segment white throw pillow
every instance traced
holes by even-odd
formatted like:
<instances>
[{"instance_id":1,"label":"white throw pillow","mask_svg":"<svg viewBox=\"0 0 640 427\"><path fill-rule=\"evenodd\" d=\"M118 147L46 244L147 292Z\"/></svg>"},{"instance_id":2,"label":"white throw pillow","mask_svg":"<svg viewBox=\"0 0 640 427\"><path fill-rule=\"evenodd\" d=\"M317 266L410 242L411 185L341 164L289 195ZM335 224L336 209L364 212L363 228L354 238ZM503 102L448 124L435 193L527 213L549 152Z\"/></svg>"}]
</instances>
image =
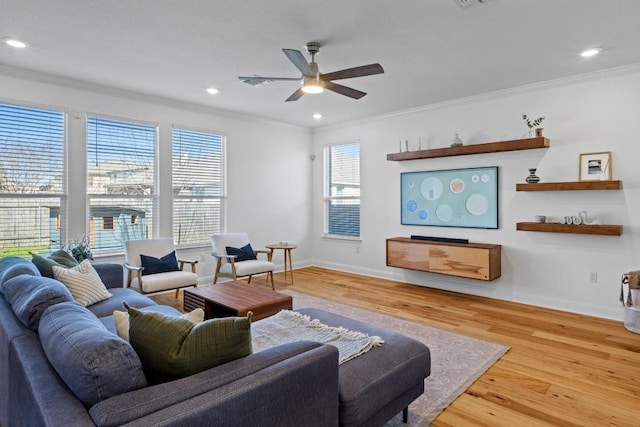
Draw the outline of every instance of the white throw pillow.
<instances>
[{"instance_id":1,"label":"white throw pillow","mask_svg":"<svg viewBox=\"0 0 640 427\"><path fill-rule=\"evenodd\" d=\"M124 340L129 341L129 313L123 311L115 310L113 313L114 322L118 336ZM197 308L192 311L181 316L182 317L191 321L195 323L199 323L204 321L204 310L201 308Z\"/></svg>"},{"instance_id":2,"label":"white throw pillow","mask_svg":"<svg viewBox=\"0 0 640 427\"><path fill-rule=\"evenodd\" d=\"M94 269L89 260L84 260L77 266L69 268L54 266L52 267L55 278L64 284L69 290L75 300L85 306L88 306L104 300L110 298L112 295L106 288L95 269Z\"/></svg>"}]
</instances>

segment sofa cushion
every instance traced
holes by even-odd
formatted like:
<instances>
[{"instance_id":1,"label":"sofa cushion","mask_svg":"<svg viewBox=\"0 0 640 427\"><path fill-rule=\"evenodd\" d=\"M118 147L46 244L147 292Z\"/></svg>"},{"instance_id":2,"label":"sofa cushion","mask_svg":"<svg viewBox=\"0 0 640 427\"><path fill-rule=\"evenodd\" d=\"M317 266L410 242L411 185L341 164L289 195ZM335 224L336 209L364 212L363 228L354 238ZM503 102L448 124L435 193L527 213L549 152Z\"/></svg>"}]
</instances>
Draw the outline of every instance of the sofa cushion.
<instances>
[{"instance_id":1,"label":"sofa cushion","mask_svg":"<svg viewBox=\"0 0 640 427\"><path fill-rule=\"evenodd\" d=\"M83 260L80 264L74 267L67 268L56 266L52 267L55 278L63 283L70 291L74 299L83 305L88 306L111 297L112 295L106 288L98 274L92 266L89 260Z\"/></svg>"},{"instance_id":2,"label":"sofa cushion","mask_svg":"<svg viewBox=\"0 0 640 427\"><path fill-rule=\"evenodd\" d=\"M123 310L123 301L127 301L128 305L138 308L157 305L157 303L147 296L141 294L133 289L123 288L110 288L109 291L112 295L112 297L89 306L87 308L99 318L110 316L112 315L114 310Z\"/></svg>"},{"instance_id":3,"label":"sofa cushion","mask_svg":"<svg viewBox=\"0 0 640 427\"><path fill-rule=\"evenodd\" d=\"M188 319L152 312L144 312L132 307L127 307L130 318L129 335L130 343L139 355L149 381L160 382L190 375L252 353L250 327L251 321L250 314L246 317L232 317L212 319L197 324Z\"/></svg>"},{"instance_id":4,"label":"sofa cushion","mask_svg":"<svg viewBox=\"0 0 640 427\"><path fill-rule=\"evenodd\" d=\"M65 302L50 307L45 311L40 322L39 335L45 353L49 361L61 378L78 399L89 406L113 396L143 387L147 384L139 357L128 343L107 330L93 314L77 302Z\"/></svg>"},{"instance_id":5,"label":"sofa cushion","mask_svg":"<svg viewBox=\"0 0 640 427\"><path fill-rule=\"evenodd\" d=\"M35 331L38 330L39 323L42 316L46 309L53 305L64 302L73 301L73 297L65 286L53 279L44 277L22 274L6 281L0 287L0 289L4 295L6 300L10 303L15 314L25 326Z\"/></svg>"},{"instance_id":6,"label":"sofa cushion","mask_svg":"<svg viewBox=\"0 0 640 427\"><path fill-rule=\"evenodd\" d=\"M33 265L34 263L43 277L55 278L53 271L53 267L55 266L63 268L73 267L79 264L69 255L66 257L62 254L66 252L60 250L53 253L47 257L45 257L31 253Z\"/></svg>"},{"instance_id":7,"label":"sofa cushion","mask_svg":"<svg viewBox=\"0 0 640 427\"><path fill-rule=\"evenodd\" d=\"M113 319L115 328L118 336L127 341L129 341L129 316L128 312L117 310L113 311ZM195 323L199 323L204 321L204 310L201 308L196 308L190 312L179 316L189 320Z\"/></svg>"},{"instance_id":8,"label":"sofa cushion","mask_svg":"<svg viewBox=\"0 0 640 427\"><path fill-rule=\"evenodd\" d=\"M92 265L99 275L102 281L107 289L114 288L123 288L124 282L124 268L122 264L109 262L93 262Z\"/></svg>"},{"instance_id":9,"label":"sofa cushion","mask_svg":"<svg viewBox=\"0 0 640 427\"><path fill-rule=\"evenodd\" d=\"M9 257L0 258L0 285L1 285L8 280L19 275L24 274L35 276L41 276L41 274L35 265L30 261L26 259L11 256Z\"/></svg>"},{"instance_id":10,"label":"sofa cushion","mask_svg":"<svg viewBox=\"0 0 640 427\"><path fill-rule=\"evenodd\" d=\"M143 268L142 275L146 275L155 274L173 271L180 271L175 251L172 252L159 258L142 254L140 255L141 261L141 265Z\"/></svg>"},{"instance_id":11,"label":"sofa cushion","mask_svg":"<svg viewBox=\"0 0 640 427\"><path fill-rule=\"evenodd\" d=\"M117 396L94 405L89 412L95 424L102 426L136 425L227 426L274 426L278 425L321 426L338 426L337 411L338 392L337 381L337 349L333 346L307 341L299 341L263 351L184 378ZM333 415L309 418L310 412L319 405L323 405L325 413ZM286 422L292 409L304 414L298 423ZM179 418L188 413L199 419L186 421ZM297 389L309 395L308 400L295 393ZM262 418L251 422L249 413ZM154 417L163 412L168 417L163 419ZM294 409L304 407L305 412ZM264 419L270 411L272 416Z\"/></svg>"},{"instance_id":12,"label":"sofa cushion","mask_svg":"<svg viewBox=\"0 0 640 427\"><path fill-rule=\"evenodd\" d=\"M250 244L248 244L240 248L237 248L229 246L225 247L227 255L234 255L238 257L234 260L238 262L241 261L255 260L257 257L255 253Z\"/></svg>"}]
</instances>

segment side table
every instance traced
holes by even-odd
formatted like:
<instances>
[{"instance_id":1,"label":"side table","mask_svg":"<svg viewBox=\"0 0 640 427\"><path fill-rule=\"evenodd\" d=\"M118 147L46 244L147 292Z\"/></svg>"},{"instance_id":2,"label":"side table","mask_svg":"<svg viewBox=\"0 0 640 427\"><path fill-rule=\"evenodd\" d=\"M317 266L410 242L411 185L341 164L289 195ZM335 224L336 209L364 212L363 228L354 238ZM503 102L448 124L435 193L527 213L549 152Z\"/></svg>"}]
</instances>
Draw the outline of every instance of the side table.
<instances>
[{"instance_id":1,"label":"side table","mask_svg":"<svg viewBox=\"0 0 640 427\"><path fill-rule=\"evenodd\" d=\"M282 249L284 253L284 265L285 281L287 278L287 270L288 268L291 278L291 285L293 286L294 282L293 277L293 273L291 251L297 247L297 245L289 243L281 242L279 243L266 245L267 248L273 250Z\"/></svg>"}]
</instances>

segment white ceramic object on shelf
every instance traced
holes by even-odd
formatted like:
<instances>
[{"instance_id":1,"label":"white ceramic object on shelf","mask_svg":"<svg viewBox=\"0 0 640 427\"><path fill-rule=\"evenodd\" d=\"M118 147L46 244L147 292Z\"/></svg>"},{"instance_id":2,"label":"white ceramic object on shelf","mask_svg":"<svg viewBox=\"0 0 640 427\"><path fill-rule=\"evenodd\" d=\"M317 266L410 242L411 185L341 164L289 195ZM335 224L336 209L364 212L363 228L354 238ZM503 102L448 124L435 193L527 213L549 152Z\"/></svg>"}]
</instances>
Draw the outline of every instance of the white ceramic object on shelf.
<instances>
[{"instance_id":1,"label":"white ceramic object on shelf","mask_svg":"<svg viewBox=\"0 0 640 427\"><path fill-rule=\"evenodd\" d=\"M587 220L587 212L583 210L578 214L581 219L583 224L588 225L601 225L602 221L596 218L594 218L590 221Z\"/></svg>"}]
</instances>

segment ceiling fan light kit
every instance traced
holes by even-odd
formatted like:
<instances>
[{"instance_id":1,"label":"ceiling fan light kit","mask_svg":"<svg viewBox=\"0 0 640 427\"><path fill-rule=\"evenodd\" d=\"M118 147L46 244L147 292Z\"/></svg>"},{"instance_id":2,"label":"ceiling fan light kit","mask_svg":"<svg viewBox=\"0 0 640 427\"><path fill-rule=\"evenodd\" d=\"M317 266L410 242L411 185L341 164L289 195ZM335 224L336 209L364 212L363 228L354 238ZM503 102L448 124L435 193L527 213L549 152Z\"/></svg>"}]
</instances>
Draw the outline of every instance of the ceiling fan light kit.
<instances>
[{"instance_id":1,"label":"ceiling fan light kit","mask_svg":"<svg viewBox=\"0 0 640 427\"><path fill-rule=\"evenodd\" d=\"M320 82L312 82L308 83L304 83L302 87L302 91L307 94L316 94L321 93L325 90L324 89Z\"/></svg>"},{"instance_id":2,"label":"ceiling fan light kit","mask_svg":"<svg viewBox=\"0 0 640 427\"><path fill-rule=\"evenodd\" d=\"M318 65L315 61L315 55L319 53L320 43L316 42L310 42L306 44L306 50L311 56L311 62L307 62L304 56L300 51L292 49L282 49L287 57L302 74L301 78L249 76L240 76L239 79L243 82L255 86L270 81L299 81L301 86L285 100L288 102L297 100L306 93L311 94L321 93L326 89L345 96L355 99L359 99L366 95L366 93L349 87L334 83L333 80L361 77L366 76L385 73L381 65L376 63L342 70L324 74L320 73Z\"/></svg>"}]
</instances>

